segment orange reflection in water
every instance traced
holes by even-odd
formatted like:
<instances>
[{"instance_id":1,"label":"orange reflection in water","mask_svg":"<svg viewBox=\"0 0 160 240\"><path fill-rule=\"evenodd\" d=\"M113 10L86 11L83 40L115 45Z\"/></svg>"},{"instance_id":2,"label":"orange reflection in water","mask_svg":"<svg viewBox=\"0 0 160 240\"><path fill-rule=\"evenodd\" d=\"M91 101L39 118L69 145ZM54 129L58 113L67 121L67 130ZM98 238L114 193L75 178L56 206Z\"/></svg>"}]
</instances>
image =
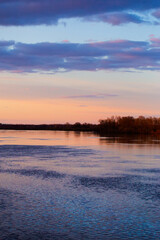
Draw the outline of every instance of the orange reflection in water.
<instances>
[{"instance_id":1,"label":"orange reflection in water","mask_svg":"<svg viewBox=\"0 0 160 240\"><path fill-rule=\"evenodd\" d=\"M99 145L99 137L95 135L92 133L81 132L77 132L69 131L71 132L59 131L33 131L5 130L0 130L0 145L46 145L50 146L59 145L82 146L95 145Z\"/></svg>"}]
</instances>

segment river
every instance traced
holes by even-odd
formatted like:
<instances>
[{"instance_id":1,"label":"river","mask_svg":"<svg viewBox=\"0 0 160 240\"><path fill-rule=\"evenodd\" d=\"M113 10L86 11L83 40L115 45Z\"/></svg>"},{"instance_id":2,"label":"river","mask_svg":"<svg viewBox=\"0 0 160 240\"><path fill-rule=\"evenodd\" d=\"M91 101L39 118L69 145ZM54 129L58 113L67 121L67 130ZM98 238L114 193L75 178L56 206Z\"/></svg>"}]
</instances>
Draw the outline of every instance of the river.
<instances>
[{"instance_id":1,"label":"river","mask_svg":"<svg viewBox=\"0 0 160 240\"><path fill-rule=\"evenodd\" d=\"M155 138L145 138L147 139L116 137L101 137L92 133L53 131L12 131L0 130L0 240L64 240L82 239L86 240L121 239L141 239L160 239L160 141Z\"/></svg>"}]
</instances>

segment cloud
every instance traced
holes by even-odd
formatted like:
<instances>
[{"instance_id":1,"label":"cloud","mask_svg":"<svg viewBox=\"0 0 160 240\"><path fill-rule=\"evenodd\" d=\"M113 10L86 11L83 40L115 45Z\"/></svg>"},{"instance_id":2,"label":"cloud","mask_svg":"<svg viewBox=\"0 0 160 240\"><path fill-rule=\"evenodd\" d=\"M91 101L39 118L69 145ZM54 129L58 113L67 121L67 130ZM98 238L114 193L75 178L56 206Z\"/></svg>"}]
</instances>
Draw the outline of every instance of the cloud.
<instances>
[{"instance_id":1,"label":"cloud","mask_svg":"<svg viewBox=\"0 0 160 240\"><path fill-rule=\"evenodd\" d=\"M119 70L121 69L126 71L134 69L137 70L160 70L160 39L152 37L149 41L137 41L121 40L86 43L46 43L39 43L31 44L17 43L13 41L0 41L0 71L9 71L18 73L29 72L44 72L51 73L71 71L77 70L82 71L114 70Z\"/></svg>"},{"instance_id":2,"label":"cloud","mask_svg":"<svg viewBox=\"0 0 160 240\"><path fill-rule=\"evenodd\" d=\"M70 41L66 39L61 41L63 42L61 43L69 43Z\"/></svg>"},{"instance_id":3,"label":"cloud","mask_svg":"<svg viewBox=\"0 0 160 240\"><path fill-rule=\"evenodd\" d=\"M77 99L84 99L82 98L87 99L103 99L109 97L116 97L119 95L113 94L90 94L86 95L80 95L68 96L64 98Z\"/></svg>"},{"instance_id":4,"label":"cloud","mask_svg":"<svg viewBox=\"0 0 160 240\"><path fill-rule=\"evenodd\" d=\"M115 13L107 13L95 15L90 16L84 19L86 20L96 22L105 22L115 26L115 25L119 25L129 23L137 23L135 24L144 23L150 23L142 18L144 17L142 17L138 15L125 12L117 12Z\"/></svg>"},{"instance_id":5,"label":"cloud","mask_svg":"<svg viewBox=\"0 0 160 240\"><path fill-rule=\"evenodd\" d=\"M160 19L160 9L158 9L151 14L158 19Z\"/></svg>"},{"instance_id":6,"label":"cloud","mask_svg":"<svg viewBox=\"0 0 160 240\"><path fill-rule=\"evenodd\" d=\"M159 38L155 38L154 36L150 38L151 44L152 47L156 48L160 48L160 39Z\"/></svg>"},{"instance_id":7,"label":"cloud","mask_svg":"<svg viewBox=\"0 0 160 240\"><path fill-rule=\"evenodd\" d=\"M114 12L129 11L129 10L141 12L147 10L157 9L160 8L160 0L119 0L117 1L101 0L100 1L94 0L44 0L2 0L0 2L0 25L7 26L18 26L47 24L48 25L53 24L57 24L60 19L79 17L83 18L98 14L110 13ZM139 20L132 16L130 16L134 22L138 22Z\"/></svg>"}]
</instances>

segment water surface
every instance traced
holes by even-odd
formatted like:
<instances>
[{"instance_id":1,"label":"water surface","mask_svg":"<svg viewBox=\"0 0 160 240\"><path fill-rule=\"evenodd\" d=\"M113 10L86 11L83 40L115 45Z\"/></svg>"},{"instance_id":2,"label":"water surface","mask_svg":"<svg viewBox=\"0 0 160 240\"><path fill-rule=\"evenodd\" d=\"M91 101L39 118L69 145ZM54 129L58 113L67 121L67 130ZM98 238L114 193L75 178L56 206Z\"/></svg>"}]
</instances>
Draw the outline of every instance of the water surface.
<instances>
[{"instance_id":1,"label":"water surface","mask_svg":"<svg viewBox=\"0 0 160 240\"><path fill-rule=\"evenodd\" d=\"M155 239L160 239L160 140L153 138L140 139L134 138L110 138L102 137L89 133L69 132L47 131L0 131L0 240L29 239L44 240L59 239Z\"/></svg>"}]
</instances>

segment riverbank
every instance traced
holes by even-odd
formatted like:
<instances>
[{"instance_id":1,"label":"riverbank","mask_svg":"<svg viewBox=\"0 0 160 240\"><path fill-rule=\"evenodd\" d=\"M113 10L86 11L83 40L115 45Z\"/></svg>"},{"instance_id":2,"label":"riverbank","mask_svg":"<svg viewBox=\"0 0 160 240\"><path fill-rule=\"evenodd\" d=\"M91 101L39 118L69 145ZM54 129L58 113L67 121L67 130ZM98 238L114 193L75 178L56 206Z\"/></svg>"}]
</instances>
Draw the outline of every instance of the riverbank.
<instances>
[{"instance_id":1,"label":"riverbank","mask_svg":"<svg viewBox=\"0 0 160 240\"><path fill-rule=\"evenodd\" d=\"M160 118L150 117L144 117L142 116L135 118L131 116L123 117L117 116L119 117L113 117L102 120L101 121L100 119L98 124L84 123L77 122L73 124L68 123L64 124L41 124L37 125L33 124L5 124L1 123L0 125L0 129L2 130L6 129L7 130L48 130L69 131L73 131L94 132L103 135L121 135L125 134L134 135L140 134L140 135L144 134L145 135L160 135Z\"/></svg>"}]
</instances>

